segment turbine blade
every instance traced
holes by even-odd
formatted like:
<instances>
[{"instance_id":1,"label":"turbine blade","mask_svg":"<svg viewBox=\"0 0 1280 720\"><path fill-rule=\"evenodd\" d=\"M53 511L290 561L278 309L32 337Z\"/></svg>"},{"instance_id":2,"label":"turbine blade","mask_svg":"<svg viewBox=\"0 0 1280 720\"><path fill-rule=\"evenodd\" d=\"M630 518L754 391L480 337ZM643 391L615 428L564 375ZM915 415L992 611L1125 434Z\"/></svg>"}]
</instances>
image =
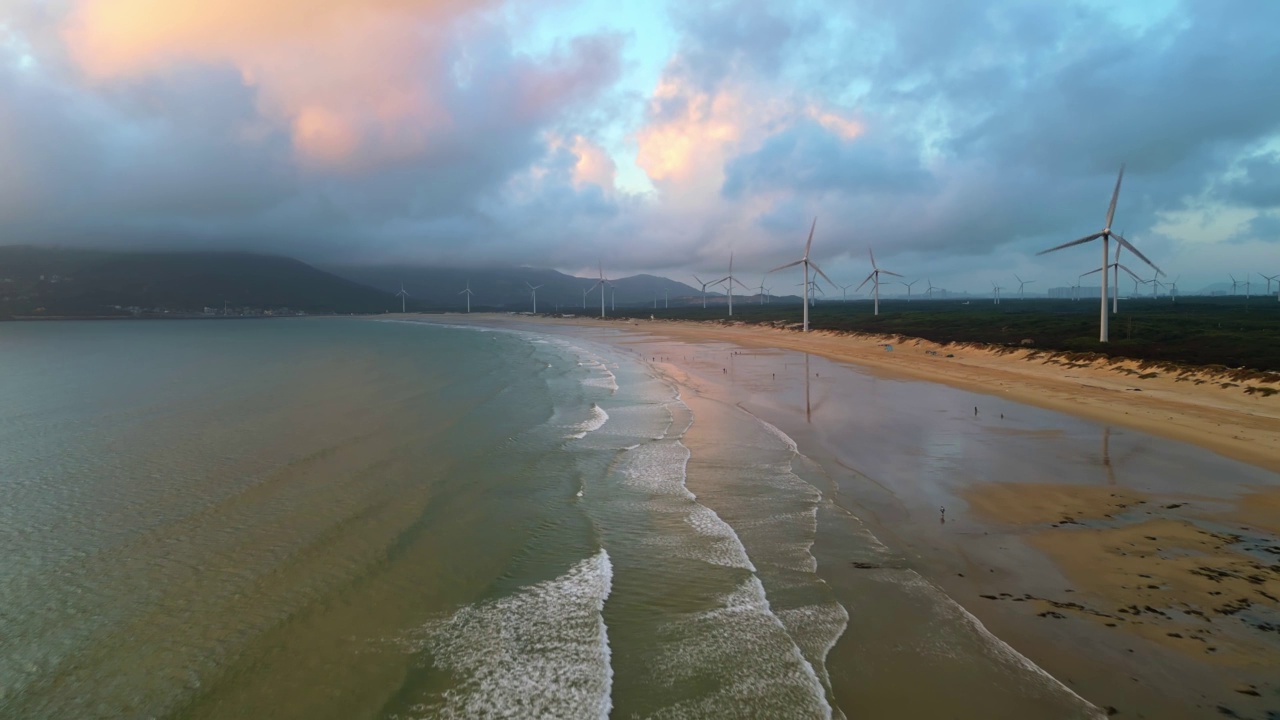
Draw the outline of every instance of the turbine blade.
<instances>
[{"instance_id":1,"label":"turbine blade","mask_svg":"<svg viewBox=\"0 0 1280 720\"><path fill-rule=\"evenodd\" d=\"M1105 228L1109 230L1111 226L1117 203L1124 172L1124 166L1122 163L1119 173L1114 191L1110 203L1109 209L1107 214Z\"/></svg>"},{"instance_id":2,"label":"turbine blade","mask_svg":"<svg viewBox=\"0 0 1280 720\"><path fill-rule=\"evenodd\" d=\"M1163 271L1133 246L1130 242L1118 235L1113 235L1120 244L1130 250L1136 256L1154 269L1155 269L1158 275L1166 275Z\"/></svg>"},{"instance_id":3,"label":"turbine blade","mask_svg":"<svg viewBox=\"0 0 1280 720\"><path fill-rule=\"evenodd\" d=\"M1123 270L1131 277L1136 280L1140 282L1145 282L1139 276L1126 266L1122 264L1118 264L1118 267Z\"/></svg>"},{"instance_id":4,"label":"turbine blade","mask_svg":"<svg viewBox=\"0 0 1280 720\"><path fill-rule=\"evenodd\" d=\"M767 274L799 265L804 262L805 262L804 258L775 268L767 272Z\"/></svg>"},{"instance_id":5,"label":"turbine blade","mask_svg":"<svg viewBox=\"0 0 1280 720\"><path fill-rule=\"evenodd\" d=\"M804 258L808 258L813 238L814 232L816 228L816 215L811 226L811 230L809 234L805 249Z\"/></svg>"},{"instance_id":6,"label":"turbine blade","mask_svg":"<svg viewBox=\"0 0 1280 720\"><path fill-rule=\"evenodd\" d=\"M1042 255L1091 241L1102 237L1105 234L1102 232L1098 232L1080 239L1069 242L1038 252L1037 256Z\"/></svg>"},{"instance_id":7,"label":"turbine blade","mask_svg":"<svg viewBox=\"0 0 1280 720\"><path fill-rule=\"evenodd\" d=\"M855 293L861 290L863 286L864 286L873 279L875 274L875 270L867 276L861 284L855 289Z\"/></svg>"},{"instance_id":8,"label":"turbine blade","mask_svg":"<svg viewBox=\"0 0 1280 720\"><path fill-rule=\"evenodd\" d=\"M898 277L904 277L903 275L887 270L879 269L880 273Z\"/></svg>"},{"instance_id":9,"label":"turbine blade","mask_svg":"<svg viewBox=\"0 0 1280 720\"><path fill-rule=\"evenodd\" d=\"M828 277L821 269L817 264L810 260L809 264L816 272L819 275L825 279L829 283L834 286L837 284Z\"/></svg>"},{"instance_id":10,"label":"turbine blade","mask_svg":"<svg viewBox=\"0 0 1280 720\"><path fill-rule=\"evenodd\" d=\"M1082 277L1096 273L1101 271L1105 268L1098 268L1081 274L1077 277Z\"/></svg>"},{"instance_id":11,"label":"turbine blade","mask_svg":"<svg viewBox=\"0 0 1280 720\"><path fill-rule=\"evenodd\" d=\"M875 262L873 250L869 247L869 253L873 269L879 269Z\"/></svg>"}]
</instances>

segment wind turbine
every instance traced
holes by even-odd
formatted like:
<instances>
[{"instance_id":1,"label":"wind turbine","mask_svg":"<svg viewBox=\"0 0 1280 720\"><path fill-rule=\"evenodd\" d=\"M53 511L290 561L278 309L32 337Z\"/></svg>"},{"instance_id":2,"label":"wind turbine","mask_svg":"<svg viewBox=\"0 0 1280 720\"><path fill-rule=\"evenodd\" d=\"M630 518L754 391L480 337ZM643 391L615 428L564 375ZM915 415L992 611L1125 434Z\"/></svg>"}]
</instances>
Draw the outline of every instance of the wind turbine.
<instances>
[{"instance_id":1,"label":"wind turbine","mask_svg":"<svg viewBox=\"0 0 1280 720\"><path fill-rule=\"evenodd\" d=\"M1025 285L1035 282L1035 280L1023 280L1015 274L1015 279L1020 283L1019 292L1019 299L1024 301L1024 291Z\"/></svg>"},{"instance_id":2,"label":"wind turbine","mask_svg":"<svg viewBox=\"0 0 1280 720\"><path fill-rule=\"evenodd\" d=\"M601 317L604 318L606 313L605 294L606 285L612 287L612 284L604 277L602 263L599 267L599 279L587 292L593 291L596 287L600 287L601 295Z\"/></svg>"},{"instance_id":3,"label":"wind turbine","mask_svg":"<svg viewBox=\"0 0 1280 720\"><path fill-rule=\"evenodd\" d=\"M526 281L526 285L530 288L532 297L533 307L533 313L536 314L537 313L536 304L536 290L544 286L542 284L534 286Z\"/></svg>"},{"instance_id":4,"label":"wind turbine","mask_svg":"<svg viewBox=\"0 0 1280 720\"><path fill-rule=\"evenodd\" d=\"M887 270L883 270L878 267L875 261L873 252L869 248L869 253L873 270L854 292L856 292L868 282L873 282L874 308L873 314L878 316L879 289L880 281L880 274L885 274L898 277L904 277L899 274Z\"/></svg>"},{"instance_id":5,"label":"wind turbine","mask_svg":"<svg viewBox=\"0 0 1280 720\"><path fill-rule=\"evenodd\" d=\"M1107 214L1104 228L1100 232L1036 253L1042 255L1102 238L1102 264L1104 268L1109 262L1109 240L1113 237L1123 246L1127 248L1154 269L1159 276L1164 273L1131 244L1120 235L1112 232L1111 227L1115 212L1124 171L1123 164L1120 169ZM1100 342L1109 342L1107 305L1108 287L1108 274L1103 271L1100 301Z\"/></svg>"},{"instance_id":6,"label":"wind turbine","mask_svg":"<svg viewBox=\"0 0 1280 720\"><path fill-rule=\"evenodd\" d=\"M587 308L586 301L587 294L591 291L591 287L583 289L583 304L582 306L584 310Z\"/></svg>"},{"instance_id":7,"label":"wind turbine","mask_svg":"<svg viewBox=\"0 0 1280 720\"><path fill-rule=\"evenodd\" d=\"M405 290L401 281L399 292L395 295L400 297L402 301L402 314L405 313L405 303L406 299L409 295Z\"/></svg>"},{"instance_id":8,"label":"wind turbine","mask_svg":"<svg viewBox=\"0 0 1280 720\"><path fill-rule=\"evenodd\" d=\"M810 280L808 284L813 292L823 294L825 297L825 293L816 280ZM810 293L810 301L812 307L816 302L816 294Z\"/></svg>"},{"instance_id":9,"label":"wind turbine","mask_svg":"<svg viewBox=\"0 0 1280 720\"><path fill-rule=\"evenodd\" d=\"M993 304L1000 305L1000 292L1003 288L992 281L993 289Z\"/></svg>"},{"instance_id":10,"label":"wind turbine","mask_svg":"<svg viewBox=\"0 0 1280 720\"><path fill-rule=\"evenodd\" d=\"M1109 272L1113 271L1112 314L1118 314L1119 276L1119 272L1122 268L1128 275L1134 279L1135 283L1134 295L1137 296L1137 284L1140 282L1144 284L1150 281L1141 281L1139 277L1131 270L1119 262L1121 251L1124 246L1117 244L1117 248L1114 262L1105 266L1105 270ZM1103 269L1099 268L1082 274L1080 278Z\"/></svg>"},{"instance_id":11,"label":"wind turbine","mask_svg":"<svg viewBox=\"0 0 1280 720\"><path fill-rule=\"evenodd\" d=\"M695 281L701 285L702 299L702 306L704 310L706 307L706 291L707 287L717 285L725 280L725 277L714 281L708 282L701 281L695 274L694 277Z\"/></svg>"},{"instance_id":12,"label":"wind turbine","mask_svg":"<svg viewBox=\"0 0 1280 720\"><path fill-rule=\"evenodd\" d=\"M848 285L836 285L841 288L842 292L842 302L847 302L847 289L855 284L851 283Z\"/></svg>"},{"instance_id":13,"label":"wind turbine","mask_svg":"<svg viewBox=\"0 0 1280 720\"><path fill-rule=\"evenodd\" d=\"M731 251L728 276L722 280L726 289L728 297L728 314L731 318L733 314L733 287L735 282L744 289L749 291L751 289L733 276L733 261L734 253Z\"/></svg>"},{"instance_id":14,"label":"wind turbine","mask_svg":"<svg viewBox=\"0 0 1280 720\"><path fill-rule=\"evenodd\" d=\"M1280 280L1280 274L1273 276L1268 276L1258 273L1267 280L1267 294L1270 295L1270 290L1271 282ZM1277 282L1277 300L1280 301L1280 282Z\"/></svg>"},{"instance_id":15,"label":"wind turbine","mask_svg":"<svg viewBox=\"0 0 1280 720\"><path fill-rule=\"evenodd\" d=\"M766 276L762 275L761 283L759 287L759 297L761 305L765 304L765 295L766 289L764 285L764 280Z\"/></svg>"},{"instance_id":16,"label":"wind turbine","mask_svg":"<svg viewBox=\"0 0 1280 720\"><path fill-rule=\"evenodd\" d=\"M769 271L770 273L803 264L804 270L804 289L805 295L803 305L803 332L809 332L809 269L812 265L814 271L834 286L836 285L820 268L817 264L809 259L810 250L816 225L816 216L807 240L803 257L799 260L780 266Z\"/></svg>"},{"instance_id":17,"label":"wind turbine","mask_svg":"<svg viewBox=\"0 0 1280 720\"><path fill-rule=\"evenodd\" d=\"M933 291L940 288L935 288L931 283L931 279L927 279L927 288L926 292L927 298L931 300Z\"/></svg>"},{"instance_id":18,"label":"wind turbine","mask_svg":"<svg viewBox=\"0 0 1280 720\"><path fill-rule=\"evenodd\" d=\"M466 312L470 314L470 303L472 294L473 294L469 287L469 279L466 284L466 288L458 293L458 294L466 296L466 305L467 309Z\"/></svg>"},{"instance_id":19,"label":"wind turbine","mask_svg":"<svg viewBox=\"0 0 1280 720\"><path fill-rule=\"evenodd\" d=\"M1169 294L1172 302L1176 303L1177 289L1177 280L1180 279L1180 274L1179 276L1165 286L1169 289Z\"/></svg>"},{"instance_id":20,"label":"wind turbine","mask_svg":"<svg viewBox=\"0 0 1280 720\"><path fill-rule=\"evenodd\" d=\"M1134 295L1137 296L1137 288L1138 284L1148 282L1142 280L1131 270L1122 264L1116 263L1116 270L1123 269L1133 280L1135 284ZM1105 274L1112 269L1110 265L1105 268L1099 268L1083 273L1078 277L1082 278L1093 273L1103 272ZM1118 279L1114 287L1113 308L1112 313L1118 312L1118 303L1115 299L1119 293Z\"/></svg>"},{"instance_id":21,"label":"wind turbine","mask_svg":"<svg viewBox=\"0 0 1280 720\"><path fill-rule=\"evenodd\" d=\"M908 303L911 300L912 286L917 283L918 283L918 279L910 283L904 282L899 283L907 287L908 293Z\"/></svg>"}]
</instances>

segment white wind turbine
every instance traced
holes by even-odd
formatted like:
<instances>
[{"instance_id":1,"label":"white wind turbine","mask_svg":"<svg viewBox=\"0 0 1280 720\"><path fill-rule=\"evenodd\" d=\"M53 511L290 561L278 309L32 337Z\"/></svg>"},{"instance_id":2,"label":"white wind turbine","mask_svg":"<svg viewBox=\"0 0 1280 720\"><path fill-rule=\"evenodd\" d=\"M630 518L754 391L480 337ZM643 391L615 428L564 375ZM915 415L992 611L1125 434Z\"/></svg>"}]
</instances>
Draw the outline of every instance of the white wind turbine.
<instances>
[{"instance_id":1,"label":"white wind turbine","mask_svg":"<svg viewBox=\"0 0 1280 720\"><path fill-rule=\"evenodd\" d=\"M1025 285L1036 282L1033 280L1023 280L1015 274L1015 279L1017 279L1020 284L1019 289L1019 300L1025 300L1024 293Z\"/></svg>"},{"instance_id":2,"label":"white wind turbine","mask_svg":"<svg viewBox=\"0 0 1280 720\"><path fill-rule=\"evenodd\" d=\"M702 297L702 306L704 310L706 307L706 291L708 287L722 283L726 278L722 278L714 281L708 282L701 281L695 274L694 277L695 281L699 283L701 287Z\"/></svg>"},{"instance_id":3,"label":"white wind turbine","mask_svg":"<svg viewBox=\"0 0 1280 720\"><path fill-rule=\"evenodd\" d=\"M733 314L733 295L734 283L736 283L744 289L749 291L751 289L733 276L733 263L734 253L731 252L729 267L729 274L719 282L723 282L728 296L728 314L731 318Z\"/></svg>"},{"instance_id":4,"label":"white wind turbine","mask_svg":"<svg viewBox=\"0 0 1280 720\"><path fill-rule=\"evenodd\" d=\"M785 264L769 271L770 273L803 264L804 272L804 288L805 296L802 303L803 311L803 317L802 332L809 332L809 272L810 266L818 274L834 286L836 285L820 268L816 263L810 260L809 256L816 224L815 216L806 244L804 254L800 260Z\"/></svg>"},{"instance_id":5,"label":"white wind turbine","mask_svg":"<svg viewBox=\"0 0 1280 720\"><path fill-rule=\"evenodd\" d=\"M1079 278L1104 270L1107 272L1114 272L1113 279L1112 310L1112 314L1118 314L1119 278L1119 272L1122 268L1135 282L1135 289L1133 295L1137 296L1137 284L1140 282L1144 284L1150 281L1141 281L1139 277L1130 269L1119 262L1121 251L1123 246L1118 243L1115 258L1115 262L1106 265L1105 268L1100 268L1081 274Z\"/></svg>"},{"instance_id":6,"label":"white wind turbine","mask_svg":"<svg viewBox=\"0 0 1280 720\"><path fill-rule=\"evenodd\" d=\"M931 279L926 279L927 285L926 295L928 299L932 300L932 293L940 288L935 288L931 283Z\"/></svg>"},{"instance_id":7,"label":"white wind turbine","mask_svg":"<svg viewBox=\"0 0 1280 720\"><path fill-rule=\"evenodd\" d=\"M469 279L464 290L459 292L458 294L466 296L466 312L470 314L470 306L472 294L473 294L469 287Z\"/></svg>"},{"instance_id":8,"label":"white wind turbine","mask_svg":"<svg viewBox=\"0 0 1280 720\"><path fill-rule=\"evenodd\" d=\"M1280 274L1273 276L1267 276L1261 273L1258 274L1267 280L1267 294L1270 295L1271 282L1280 280ZM1277 300L1280 301L1280 282L1277 282Z\"/></svg>"},{"instance_id":9,"label":"white wind turbine","mask_svg":"<svg viewBox=\"0 0 1280 720\"><path fill-rule=\"evenodd\" d=\"M1042 255L1102 238L1102 264L1104 269L1109 260L1109 240L1113 237L1121 244L1153 268L1159 276L1164 273L1131 244L1120 235L1112 232L1111 227L1115 212L1124 171L1122 164L1106 217L1104 228L1100 232L1036 253ZM1108 273L1103 272L1100 300L1100 342L1109 342L1108 326L1109 315L1107 310L1108 282Z\"/></svg>"},{"instance_id":10,"label":"white wind turbine","mask_svg":"<svg viewBox=\"0 0 1280 720\"><path fill-rule=\"evenodd\" d=\"M587 290L590 292L599 286L601 293L601 317L604 318L606 314L605 293L606 286L612 287L612 284L604 277L602 263L599 267L599 280Z\"/></svg>"},{"instance_id":11,"label":"white wind turbine","mask_svg":"<svg viewBox=\"0 0 1280 720\"><path fill-rule=\"evenodd\" d=\"M1135 283L1135 289L1133 294L1137 296L1137 285L1148 281L1143 281L1131 270L1122 264L1116 263L1117 270L1122 269L1132 278ZM1099 268L1080 274L1079 279L1095 273L1104 272L1109 272L1112 268L1109 266L1106 268ZM1113 296L1113 313L1118 312L1118 302ZM1118 297L1119 291L1118 280L1114 287L1114 295Z\"/></svg>"},{"instance_id":12,"label":"white wind turbine","mask_svg":"<svg viewBox=\"0 0 1280 720\"><path fill-rule=\"evenodd\" d=\"M542 284L534 286L526 281L526 285L530 288L532 297L533 309L533 313L536 314L537 312L536 299L536 290L544 286Z\"/></svg>"},{"instance_id":13,"label":"white wind turbine","mask_svg":"<svg viewBox=\"0 0 1280 720\"><path fill-rule=\"evenodd\" d=\"M594 286L585 288L584 287L583 291L583 297L582 306L585 311L586 307L587 309L586 298L589 293Z\"/></svg>"},{"instance_id":14,"label":"white wind turbine","mask_svg":"<svg viewBox=\"0 0 1280 720\"><path fill-rule=\"evenodd\" d=\"M867 282L873 282L874 309L873 314L878 315L880 275L885 274L897 277L904 277L899 274L887 270L883 270L878 267L875 261L873 251L869 249L869 253L873 270L862 282L855 291L856 292L866 285Z\"/></svg>"},{"instance_id":15,"label":"white wind turbine","mask_svg":"<svg viewBox=\"0 0 1280 720\"><path fill-rule=\"evenodd\" d=\"M1180 278L1180 274L1171 282L1166 285L1172 302L1176 303L1177 289L1177 282Z\"/></svg>"},{"instance_id":16,"label":"white wind turbine","mask_svg":"<svg viewBox=\"0 0 1280 720\"><path fill-rule=\"evenodd\" d=\"M853 282L848 285L837 285L842 291L842 302L847 303L847 289L854 286Z\"/></svg>"},{"instance_id":17,"label":"white wind turbine","mask_svg":"<svg viewBox=\"0 0 1280 720\"><path fill-rule=\"evenodd\" d=\"M766 289L764 283L765 276L762 275L761 283L758 290L759 296L759 300L761 305L765 304L765 297Z\"/></svg>"},{"instance_id":18,"label":"white wind turbine","mask_svg":"<svg viewBox=\"0 0 1280 720\"><path fill-rule=\"evenodd\" d=\"M1000 304L1000 292L1003 288L992 281L993 289L993 304Z\"/></svg>"},{"instance_id":19,"label":"white wind turbine","mask_svg":"<svg viewBox=\"0 0 1280 720\"><path fill-rule=\"evenodd\" d=\"M908 302L912 301L911 300L912 290L912 286L920 281L918 279L909 283L903 281L899 283L907 287L908 293Z\"/></svg>"},{"instance_id":20,"label":"white wind turbine","mask_svg":"<svg viewBox=\"0 0 1280 720\"><path fill-rule=\"evenodd\" d=\"M825 296L825 291L823 291L816 280L811 280L808 282L809 290L809 298L810 306L812 307L816 305L816 293L819 293ZM801 284L797 284L798 287Z\"/></svg>"},{"instance_id":21,"label":"white wind turbine","mask_svg":"<svg viewBox=\"0 0 1280 720\"><path fill-rule=\"evenodd\" d=\"M400 289L396 296L400 297L402 301L402 314L405 313L405 303L406 299L409 295L404 288L402 281L400 284Z\"/></svg>"}]
</instances>

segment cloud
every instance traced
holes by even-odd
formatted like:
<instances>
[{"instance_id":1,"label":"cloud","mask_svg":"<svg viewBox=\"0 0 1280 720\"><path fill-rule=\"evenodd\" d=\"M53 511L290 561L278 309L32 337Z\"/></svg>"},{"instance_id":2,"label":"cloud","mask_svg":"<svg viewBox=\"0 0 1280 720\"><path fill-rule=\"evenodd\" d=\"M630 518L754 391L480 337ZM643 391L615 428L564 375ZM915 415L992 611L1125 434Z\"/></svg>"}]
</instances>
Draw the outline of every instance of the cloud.
<instances>
[{"instance_id":1,"label":"cloud","mask_svg":"<svg viewBox=\"0 0 1280 720\"><path fill-rule=\"evenodd\" d=\"M162 74L188 63L233 68L254 91L260 114L286 128L301 163L321 169L360 169L427 156L447 156L449 147L478 129L501 133L544 122L561 108L586 98L613 80L618 71L616 58L603 38L577 38L538 63L512 55L507 39L478 16L493 3L479 1L341 0L330 2L231 0L215 3L155 3L148 0L83 0L66 23L65 36L72 56L90 79L100 82Z\"/></svg>"},{"instance_id":2,"label":"cloud","mask_svg":"<svg viewBox=\"0 0 1280 720\"><path fill-rule=\"evenodd\" d=\"M669 22L671 56L642 58L663 72L646 97L621 84L635 61L633 36L601 31L548 37L546 23L528 23L549 2L562 14L593 0L540 0L517 7L502 0L414 0L157 3L152 0L68 0L58 3L6 3L0 22L0 233L10 241L236 247L284 252L315 260L362 259L465 263L510 262L586 268L598 258L617 270L676 271L723 268L731 250L742 268L768 268L790 259L817 215L816 248L828 273L862 277L868 244L887 265L955 288L998 266L1045 277L1087 256L1084 251L1045 260L1033 252L1100 228L1118 165L1129 163L1116 223L1169 271L1186 261L1208 274L1278 240L1269 230L1280 201L1280 96L1263 91L1280 69L1280 50L1272 40L1280 6L1268 1L1107 6L1081 0L1049 4L1025 0L860 0L813 0L787 5L730 0L672 5Z\"/></svg>"}]
</instances>

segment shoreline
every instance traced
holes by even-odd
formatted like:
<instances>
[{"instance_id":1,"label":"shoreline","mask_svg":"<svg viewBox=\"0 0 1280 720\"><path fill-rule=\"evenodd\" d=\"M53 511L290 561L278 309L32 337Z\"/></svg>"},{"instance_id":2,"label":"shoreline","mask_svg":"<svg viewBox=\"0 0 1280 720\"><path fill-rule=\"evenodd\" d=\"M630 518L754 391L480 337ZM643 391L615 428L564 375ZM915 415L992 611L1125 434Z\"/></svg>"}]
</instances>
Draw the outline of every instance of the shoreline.
<instances>
[{"instance_id":1,"label":"shoreline","mask_svg":"<svg viewBox=\"0 0 1280 720\"><path fill-rule=\"evenodd\" d=\"M1271 473L1280 463L1267 446L1249 454L1221 441L1223 434L1243 431L1274 438L1278 431L1257 428L1279 404L1213 387L1181 383L1175 392L1195 388L1179 407L1176 398L1161 397L1177 380L1164 378L1135 379L1105 370L1071 368L1072 379L1006 370L1017 363L1042 371L1035 362L961 349L947 366L919 348L895 348L892 356L869 338L804 337L788 332L684 323L559 320L487 316L468 321L574 334L634 350L689 395L736 406L785 431L830 478L822 491L997 637L1092 704L1133 717L1215 717L1229 710L1245 717L1280 708L1280 689L1266 669L1280 663L1280 603L1280 568L1261 551L1280 554L1272 508L1280 508L1280 477ZM1003 446L1034 448L1072 440L1030 426L1008 402L1146 431L1143 412L1176 413L1179 427L1214 426L1193 445L1255 465L1230 471L1211 488L1202 488L1195 477L1171 480L1154 470L1131 480L1125 454L1152 454L1150 443L1120 430L1111 437L1115 468L1105 458L1109 429L1102 433L1103 461L1063 487L1048 476L1025 482L981 475L947 487L886 475L847 449L839 433L811 424L787 360L809 352L830 360L814 360L816 393L850 397L839 376L851 372L869 382L936 395L946 388L982 392L985 408L1012 413L1009 425L986 414L975 420L951 408L951 421L978 427ZM823 570L834 584L856 584L862 567L840 561L842 538L826 537ZM846 703L874 701L883 717L901 709L883 687L850 681ZM1026 402L1025 398L1051 390L1063 394L1082 379L1091 390L1078 400ZM858 666L860 655L843 641L832 651L831 668ZM849 421L848 410L820 402L814 411ZM1233 462L1188 448L1208 468ZM1122 394L1133 402L1119 409L1105 399ZM938 525L937 503L953 508ZM772 382L784 375L792 380L788 389ZM1183 433L1150 433L1179 441ZM1170 561L1164 556L1195 557L1197 561ZM1141 395L1123 388L1143 383ZM1239 594L1253 593L1242 606Z\"/></svg>"},{"instance_id":2,"label":"shoreline","mask_svg":"<svg viewBox=\"0 0 1280 720\"><path fill-rule=\"evenodd\" d=\"M809 353L889 377L932 382L1136 430L1201 447L1274 472L1280 472L1280 395L1246 394L1243 387L1227 387L1194 375L1182 376L1146 370L1139 361L1073 363L1041 358L1036 350L999 352L983 348L945 346L912 338L899 345L896 337L839 334L818 330L807 334L759 326L733 326L687 321L614 321L580 318L566 319L522 316L510 319L522 323L638 332L688 342L722 341L748 348L775 348ZM884 344L893 344L893 352L884 351ZM487 318L507 318L496 314Z\"/></svg>"}]
</instances>

